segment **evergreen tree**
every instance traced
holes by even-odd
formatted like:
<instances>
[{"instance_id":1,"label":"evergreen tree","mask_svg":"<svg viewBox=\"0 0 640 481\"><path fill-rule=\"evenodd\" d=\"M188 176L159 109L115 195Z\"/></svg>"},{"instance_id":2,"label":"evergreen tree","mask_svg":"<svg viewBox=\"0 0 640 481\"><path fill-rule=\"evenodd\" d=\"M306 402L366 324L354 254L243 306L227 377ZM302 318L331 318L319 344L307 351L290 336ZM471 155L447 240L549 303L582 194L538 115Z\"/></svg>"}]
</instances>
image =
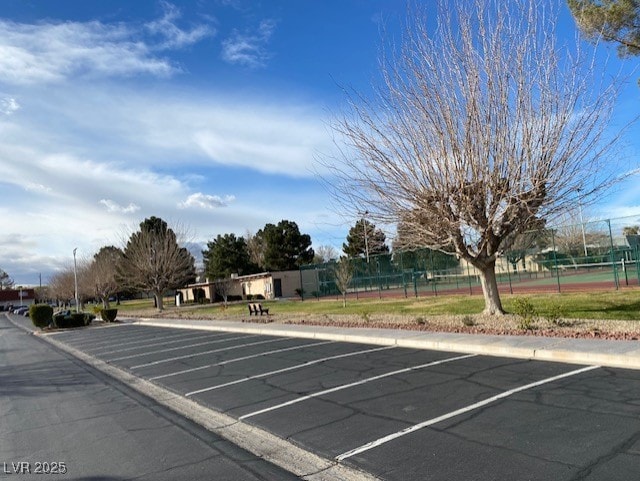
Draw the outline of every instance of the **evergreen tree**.
<instances>
[{"instance_id":1,"label":"evergreen tree","mask_svg":"<svg viewBox=\"0 0 640 481\"><path fill-rule=\"evenodd\" d=\"M346 239L347 243L343 243L343 252L350 258L362 256L366 258L368 253L369 256L380 254L385 254L389 253L389 248L386 244L386 235L372 223L364 219L360 219L350 229Z\"/></svg>"},{"instance_id":2,"label":"evergreen tree","mask_svg":"<svg viewBox=\"0 0 640 481\"><path fill-rule=\"evenodd\" d=\"M568 4L579 28L588 38L595 39L602 38L607 41L612 41L618 43L618 53L620 57L640 54L640 0L568 0Z\"/></svg>"},{"instance_id":3,"label":"evergreen tree","mask_svg":"<svg viewBox=\"0 0 640 481\"><path fill-rule=\"evenodd\" d=\"M312 263L314 258L314 251L311 247L312 242L309 235L300 233L298 225L294 222L286 220L282 220L277 225L271 224L266 224L264 228L257 233L256 237L260 238L264 246L264 269L270 271L294 270L299 268L300 266Z\"/></svg>"},{"instance_id":4,"label":"evergreen tree","mask_svg":"<svg viewBox=\"0 0 640 481\"><path fill-rule=\"evenodd\" d=\"M247 244L243 237L236 237L234 233L230 234L219 235L213 240L207 243L207 249L202 251L204 259L205 269L206 276L211 280L219 279L228 277L233 273L244 275L257 272L257 266L250 261Z\"/></svg>"}]
</instances>

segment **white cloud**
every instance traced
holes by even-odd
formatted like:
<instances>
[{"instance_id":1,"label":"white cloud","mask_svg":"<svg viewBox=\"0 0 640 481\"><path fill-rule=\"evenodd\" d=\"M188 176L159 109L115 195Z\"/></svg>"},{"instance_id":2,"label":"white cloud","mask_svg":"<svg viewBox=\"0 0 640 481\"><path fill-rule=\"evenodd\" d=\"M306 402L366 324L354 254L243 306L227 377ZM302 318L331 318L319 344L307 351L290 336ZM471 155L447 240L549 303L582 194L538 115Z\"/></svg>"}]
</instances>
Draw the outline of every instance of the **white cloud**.
<instances>
[{"instance_id":1,"label":"white cloud","mask_svg":"<svg viewBox=\"0 0 640 481\"><path fill-rule=\"evenodd\" d=\"M181 29L175 24L181 12L170 3L163 2L164 15L160 19L147 23L143 28L134 24L118 23L105 24L98 21L82 22L44 22L36 24L26 24L0 20L0 81L15 85L27 85L58 82L75 77L100 77L129 76L143 74L165 77L180 71L170 60L158 56L156 51L183 48L215 34L215 30L207 24L198 24L189 29ZM149 38L145 33L151 33L155 38Z\"/></svg>"},{"instance_id":2,"label":"white cloud","mask_svg":"<svg viewBox=\"0 0 640 481\"><path fill-rule=\"evenodd\" d=\"M7 97L0 99L0 113L1 113L7 116L11 115L20 109L20 106L16 99L11 97Z\"/></svg>"},{"instance_id":3,"label":"white cloud","mask_svg":"<svg viewBox=\"0 0 640 481\"><path fill-rule=\"evenodd\" d=\"M240 32L235 30L230 37L223 42L222 58L229 63L241 65L252 68L264 67L271 56L266 47L275 29L276 23L272 20L263 20L255 32Z\"/></svg>"},{"instance_id":4,"label":"white cloud","mask_svg":"<svg viewBox=\"0 0 640 481\"><path fill-rule=\"evenodd\" d=\"M194 193L188 197L185 201L178 204L178 207L182 209L191 208L211 209L223 207L227 207L229 203L235 200L235 196L228 195L223 198L216 195L214 196L201 193Z\"/></svg>"},{"instance_id":5,"label":"white cloud","mask_svg":"<svg viewBox=\"0 0 640 481\"><path fill-rule=\"evenodd\" d=\"M115 212L127 214L134 213L140 210L139 206L130 202L128 206L124 207L117 203L109 199L102 199L98 202L105 206L108 212Z\"/></svg>"},{"instance_id":6,"label":"white cloud","mask_svg":"<svg viewBox=\"0 0 640 481\"><path fill-rule=\"evenodd\" d=\"M12 84L29 84L58 82L77 75L91 75L124 76L144 73L162 76L169 75L177 70L166 59L156 58L144 42L134 39L134 33L125 25L107 25L96 21L84 23L73 22L57 23L46 23L34 25L0 21L0 80Z\"/></svg>"},{"instance_id":7,"label":"white cloud","mask_svg":"<svg viewBox=\"0 0 640 481\"><path fill-rule=\"evenodd\" d=\"M164 40L160 45L161 48L182 48L193 44L209 36L215 35L215 30L209 25L202 24L196 25L189 30L180 29L175 23L182 15L179 9L174 5L167 2L161 2L165 14L159 19L147 24L146 27L151 33L162 36Z\"/></svg>"}]
</instances>

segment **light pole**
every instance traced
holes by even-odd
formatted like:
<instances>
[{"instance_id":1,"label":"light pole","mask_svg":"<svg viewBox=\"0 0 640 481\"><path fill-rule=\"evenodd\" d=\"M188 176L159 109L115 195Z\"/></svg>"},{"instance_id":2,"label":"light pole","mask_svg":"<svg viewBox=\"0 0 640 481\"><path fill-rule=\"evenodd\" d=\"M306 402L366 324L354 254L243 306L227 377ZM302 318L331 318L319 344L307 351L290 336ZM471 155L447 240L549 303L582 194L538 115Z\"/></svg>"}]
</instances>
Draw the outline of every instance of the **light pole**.
<instances>
[{"instance_id":1,"label":"light pole","mask_svg":"<svg viewBox=\"0 0 640 481\"><path fill-rule=\"evenodd\" d=\"M369 263L369 250L368 245L367 222L365 216L368 215L368 211L364 211L362 219L363 223L364 234L365 248L366 262Z\"/></svg>"},{"instance_id":2,"label":"light pole","mask_svg":"<svg viewBox=\"0 0 640 481\"><path fill-rule=\"evenodd\" d=\"M73 252L74 262L74 275L75 295L76 311L78 314L79 310L78 293L77 272L77 267L76 256L77 248L74 248Z\"/></svg>"}]
</instances>

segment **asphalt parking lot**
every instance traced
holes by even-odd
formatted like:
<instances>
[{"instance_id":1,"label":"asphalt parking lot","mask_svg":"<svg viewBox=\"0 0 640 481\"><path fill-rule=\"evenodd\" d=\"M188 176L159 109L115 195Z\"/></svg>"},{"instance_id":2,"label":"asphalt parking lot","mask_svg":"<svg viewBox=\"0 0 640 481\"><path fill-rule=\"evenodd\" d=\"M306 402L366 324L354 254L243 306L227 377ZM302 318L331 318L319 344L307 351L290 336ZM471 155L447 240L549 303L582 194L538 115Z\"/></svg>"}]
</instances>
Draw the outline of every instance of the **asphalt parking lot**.
<instances>
[{"instance_id":1,"label":"asphalt parking lot","mask_svg":"<svg viewBox=\"0 0 640 481\"><path fill-rule=\"evenodd\" d=\"M636 480L640 471L640 371L391 347L318 340L129 325L69 331L52 334L58 341L180 394L203 405L270 432L316 454L366 471L383 479L476 480Z\"/></svg>"}]
</instances>

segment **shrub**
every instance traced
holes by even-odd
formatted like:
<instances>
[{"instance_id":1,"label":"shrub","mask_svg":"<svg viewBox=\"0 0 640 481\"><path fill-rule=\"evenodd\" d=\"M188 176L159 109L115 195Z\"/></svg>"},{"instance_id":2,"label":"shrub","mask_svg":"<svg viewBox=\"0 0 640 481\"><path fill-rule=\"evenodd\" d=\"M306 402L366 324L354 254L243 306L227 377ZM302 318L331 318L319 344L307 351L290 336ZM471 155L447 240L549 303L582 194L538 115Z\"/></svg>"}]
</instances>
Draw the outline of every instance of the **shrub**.
<instances>
[{"instance_id":1,"label":"shrub","mask_svg":"<svg viewBox=\"0 0 640 481\"><path fill-rule=\"evenodd\" d=\"M475 321L473 317L470 315L466 315L462 318L462 322L464 326L470 327L475 325Z\"/></svg>"},{"instance_id":2,"label":"shrub","mask_svg":"<svg viewBox=\"0 0 640 481\"><path fill-rule=\"evenodd\" d=\"M255 295L255 299L258 300L265 300L265 299L264 295L260 294L256 294L258 295Z\"/></svg>"},{"instance_id":3,"label":"shrub","mask_svg":"<svg viewBox=\"0 0 640 481\"><path fill-rule=\"evenodd\" d=\"M426 322L424 318L420 316L415 319L416 324L420 325L422 326L426 324Z\"/></svg>"},{"instance_id":4,"label":"shrub","mask_svg":"<svg viewBox=\"0 0 640 481\"><path fill-rule=\"evenodd\" d=\"M118 311L117 309L103 309L101 312L101 317L103 321L108 322L114 322L116 319Z\"/></svg>"},{"instance_id":5,"label":"shrub","mask_svg":"<svg viewBox=\"0 0 640 481\"><path fill-rule=\"evenodd\" d=\"M85 314L83 313L71 313L69 317L70 319L70 324L72 324L68 327L80 327L85 325Z\"/></svg>"},{"instance_id":6,"label":"shrub","mask_svg":"<svg viewBox=\"0 0 640 481\"><path fill-rule=\"evenodd\" d=\"M524 297L522 298L519 297L514 299L513 308L514 313L521 318L518 324L518 328L521 329L528 330L533 329L533 322L538 318L538 313L535 307L532 303L529 298Z\"/></svg>"},{"instance_id":7,"label":"shrub","mask_svg":"<svg viewBox=\"0 0 640 481\"><path fill-rule=\"evenodd\" d=\"M563 319L564 314L563 309L559 304L555 304L550 307L549 312L546 318L550 323L556 326L562 327L568 325Z\"/></svg>"},{"instance_id":8,"label":"shrub","mask_svg":"<svg viewBox=\"0 0 640 481\"><path fill-rule=\"evenodd\" d=\"M84 325L89 325L96 317L94 314L86 313L84 315Z\"/></svg>"},{"instance_id":9,"label":"shrub","mask_svg":"<svg viewBox=\"0 0 640 481\"><path fill-rule=\"evenodd\" d=\"M36 327L43 328L48 326L52 322L53 316L53 308L47 304L35 304L30 306L29 311L29 315L33 323Z\"/></svg>"},{"instance_id":10,"label":"shrub","mask_svg":"<svg viewBox=\"0 0 640 481\"><path fill-rule=\"evenodd\" d=\"M57 314L53 316L53 322L55 327L59 328L63 328L70 327L70 318L64 314Z\"/></svg>"}]
</instances>

